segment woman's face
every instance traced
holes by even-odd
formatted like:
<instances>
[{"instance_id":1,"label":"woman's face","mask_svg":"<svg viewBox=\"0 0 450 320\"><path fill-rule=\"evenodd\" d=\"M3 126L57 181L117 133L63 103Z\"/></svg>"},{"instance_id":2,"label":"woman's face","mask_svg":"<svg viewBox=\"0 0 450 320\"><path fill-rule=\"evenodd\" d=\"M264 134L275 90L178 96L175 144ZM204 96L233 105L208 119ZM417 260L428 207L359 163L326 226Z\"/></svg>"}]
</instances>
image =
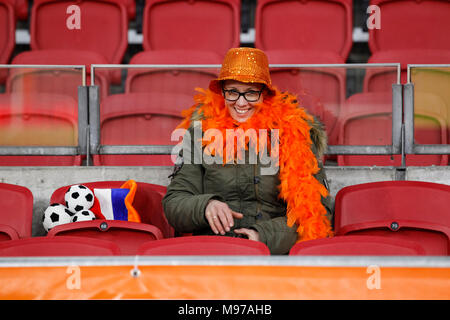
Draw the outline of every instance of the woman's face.
<instances>
[{"instance_id":1,"label":"woman's face","mask_svg":"<svg viewBox=\"0 0 450 320\"><path fill-rule=\"evenodd\" d=\"M231 117L235 120L239 122L245 122L254 114L256 110L255 105L262 102L264 98L264 92L262 92L264 88L264 84L257 84L245 83L233 80L226 80L223 84L223 90L222 94L224 95L225 103L230 113ZM246 93L245 97L241 94L239 97L239 92L240 93ZM230 99L234 100L238 96L238 100L232 101Z\"/></svg>"}]
</instances>

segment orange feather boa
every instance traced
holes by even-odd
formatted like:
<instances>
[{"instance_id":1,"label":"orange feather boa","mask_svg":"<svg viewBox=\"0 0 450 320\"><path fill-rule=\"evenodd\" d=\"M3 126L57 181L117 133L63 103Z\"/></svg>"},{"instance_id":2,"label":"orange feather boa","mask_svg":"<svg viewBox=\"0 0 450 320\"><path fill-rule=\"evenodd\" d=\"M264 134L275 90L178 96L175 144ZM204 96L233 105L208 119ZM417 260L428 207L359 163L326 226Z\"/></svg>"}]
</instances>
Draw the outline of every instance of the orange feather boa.
<instances>
[{"instance_id":1,"label":"orange feather boa","mask_svg":"<svg viewBox=\"0 0 450 320\"><path fill-rule=\"evenodd\" d=\"M197 89L200 93L194 97L196 104L183 112L184 120L178 127L187 129L191 124L195 114L200 116L203 133L211 128L222 131L222 136L226 137L225 130L230 129L244 129L242 130L253 129L257 132L261 129L279 129L279 176L281 183L278 187L280 192L279 196L287 202L287 223L290 228L297 223L298 241L310 240L327 237L333 235L330 222L326 216L326 210L320 199L328 195L328 191L314 176L319 170L317 158L311 150L310 123L314 122L314 118L305 112L304 108L299 108L297 98L291 94L278 92L272 96L266 96L263 102L256 106L257 110L250 119L243 123L239 123L231 117L222 96L209 90ZM227 163L234 155L227 154ZM216 145L210 150L218 150ZM226 154L225 145L222 153ZM208 143L202 140L204 146ZM259 148L255 145L251 147Z\"/></svg>"}]
</instances>

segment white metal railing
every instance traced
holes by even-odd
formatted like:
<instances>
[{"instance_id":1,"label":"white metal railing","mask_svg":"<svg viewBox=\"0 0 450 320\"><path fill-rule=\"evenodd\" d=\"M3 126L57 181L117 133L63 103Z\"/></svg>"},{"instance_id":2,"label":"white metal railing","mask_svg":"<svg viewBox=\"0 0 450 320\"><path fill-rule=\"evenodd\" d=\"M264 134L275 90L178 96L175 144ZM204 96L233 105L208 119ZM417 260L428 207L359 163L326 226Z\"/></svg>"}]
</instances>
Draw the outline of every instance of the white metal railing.
<instances>
[{"instance_id":1,"label":"white metal railing","mask_svg":"<svg viewBox=\"0 0 450 320\"><path fill-rule=\"evenodd\" d=\"M19 267L62 266L72 265L83 266L122 266L126 265L135 266L151 266L166 265L177 266L181 265L200 266L289 266L322 267L366 267L370 265L376 265L380 267L401 267L422 268L426 267L439 268L450 268L450 256L206 256L120 256L112 257L95 257L7 257L0 258L0 267Z\"/></svg>"},{"instance_id":2,"label":"white metal railing","mask_svg":"<svg viewBox=\"0 0 450 320\"><path fill-rule=\"evenodd\" d=\"M87 74L85 65L0 65L0 69L70 69L81 70L82 84L78 91L79 142L77 147L26 146L0 146L0 155L56 155L93 154L170 154L174 146L126 145L100 145L100 118L99 114L100 100L95 76L96 70L103 69L165 69L169 68L186 69L219 69L222 65L212 64L198 64L180 65L176 64L114 65L94 65L90 69L90 87L86 82ZM401 154L404 161L406 154L450 154L450 144L425 145L417 144L414 140L414 85L411 81L411 70L423 68L450 68L449 64L424 64L408 65L407 70L408 84L400 85L401 73L401 67L399 63L378 63L376 64L270 64L272 70L279 68L293 68L313 70L340 68L344 70L368 70L374 68L386 68L394 70L396 82L392 84L392 144L383 146L377 145L329 145L327 154L334 155L386 155Z\"/></svg>"},{"instance_id":3,"label":"white metal railing","mask_svg":"<svg viewBox=\"0 0 450 320\"><path fill-rule=\"evenodd\" d=\"M402 154L402 88L400 84L400 77L401 67L399 63L375 63L371 64L270 64L269 67L273 70L277 68L293 68L313 70L330 69L355 70L360 70L382 68L390 68L396 72L396 83L392 83L393 89L392 112L393 116L392 127L392 144L383 146L377 145L329 145L327 154L358 155L383 155ZM172 146L146 146L142 145L138 146L134 145L100 145L101 138L99 122L99 112L100 104L98 100L99 93L92 93L90 103L90 119L92 119L90 129L90 139L91 147L89 153L94 154L108 155L128 153L129 154L171 154ZM138 64L134 65L113 64L93 64L91 67L91 90L95 90L95 78L96 70L105 69L132 69L153 70L164 69L210 69L214 68L218 70L222 65L200 64Z\"/></svg>"}]
</instances>

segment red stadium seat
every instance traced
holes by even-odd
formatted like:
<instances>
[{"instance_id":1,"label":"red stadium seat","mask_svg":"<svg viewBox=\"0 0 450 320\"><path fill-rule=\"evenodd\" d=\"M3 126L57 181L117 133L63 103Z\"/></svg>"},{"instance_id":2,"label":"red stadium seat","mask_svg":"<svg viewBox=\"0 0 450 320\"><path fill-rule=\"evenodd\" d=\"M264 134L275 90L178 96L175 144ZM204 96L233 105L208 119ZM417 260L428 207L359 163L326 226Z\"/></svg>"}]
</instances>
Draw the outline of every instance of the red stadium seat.
<instances>
[{"instance_id":1,"label":"red stadium seat","mask_svg":"<svg viewBox=\"0 0 450 320\"><path fill-rule=\"evenodd\" d=\"M177 93L186 94L192 96L196 93L195 87L207 88L211 80L217 78L218 74L218 70L196 68L149 68L137 69L129 68L126 83L125 92L131 92L164 93ZM146 51L138 53L130 60L130 64L144 65L145 64L178 64L193 65L198 64L209 65L214 64L219 66L222 62L222 58L214 52L208 51L172 50L160 50L156 51Z\"/></svg>"},{"instance_id":2,"label":"red stadium seat","mask_svg":"<svg viewBox=\"0 0 450 320\"><path fill-rule=\"evenodd\" d=\"M123 255L132 255L136 254L137 247L144 242L157 240L163 238L161 231L156 226L142 223L130 222L126 221L106 220L97 219L97 220L69 223L53 227L47 234L48 237L65 236L74 236L88 238L90 238L91 243L95 239L100 239L110 241L115 243L119 246L120 250Z\"/></svg>"},{"instance_id":3,"label":"red stadium seat","mask_svg":"<svg viewBox=\"0 0 450 320\"><path fill-rule=\"evenodd\" d=\"M323 0L307 1L279 0L258 0L255 16L255 46L263 50L310 50L331 52L340 56L345 62L349 54L352 46L353 18L353 2L349 0ZM326 60L321 63L331 63Z\"/></svg>"},{"instance_id":4,"label":"red stadium seat","mask_svg":"<svg viewBox=\"0 0 450 320\"><path fill-rule=\"evenodd\" d=\"M171 135L173 131L182 120L181 111L185 109L193 103L193 99L191 95L160 93L130 93L126 94L119 94L108 96L101 104L101 145L175 145L179 141L171 141ZM170 155L93 155L94 165L173 165Z\"/></svg>"},{"instance_id":5,"label":"red stadium seat","mask_svg":"<svg viewBox=\"0 0 450 320\"><path fill-rule=\"evenodd\" d=\"M129 1L123 0L88 0L79 2L75 2L68 0L35 0L33 5L30 26L30 45L32 50L57 49L79 50L96 52L104 57L108 63L116 64L121 63L128 45L127 35L128 23L127 9L124 4ZM68 21L71 21L70 17L76 13L67 13L67 8L71 5L76 5L80 8L81 18L81 24L79 29L72 29L67 26Z\"/></svg>"},{"instance_id":6,"label":"red stadium seat","mask_svg":"<svg viewBox=\"0 0 450 320\"><path fill-rule=\"evenodd\" d=\"M450 186L434 183L414 181L385 181L379 182L366 183L345 187L338 191L335 200L335 235L372 235L418 242L425 250L427 255L448 255L450 247L450 217L448 213L448 205L450 201Z\"/></svg>"},{"instance_id":7,"label":"red stadium seat","mask_svg":"<svg viewBox=\"0 0 450 320\"><path fill-rule=\"evenodd\" d=\"M133 205L136 210L141 216L142 223L152 224L158 227L165 237L172 237L174 234L174 230L168 223L163 213L162 205L161 201L166 192L166 187L159 185L152 184L141 182L137 182L137 188ZM95 182L91 182L81 183L92 190L95 188L120 188L126 181L97 181ZM54 191L51 197L50 203L58 203L65 204L64 197L67 189L71 186L63 186Z\"/></svg>"},{"instance_id":8,"label":"red stadium seat","mask_svg":"<svg viewBox=\"0 0 450 320\"><path fill-rule=\"evenodd\" d=\"M409 0L371 0L370 4L376 5L380 8L381 16L381 29L369 29L369 46L372 53L380 51L395 50L425 49L450 50L450 45L447 32L450 28L450 1L446 0L429 0L425 1Z\"/></svg>"},{"instance_id":9,"label":"red stadium seat","mask_svg":"<svg viewBox=\"0 0 450 320\"><path fill-rule=\"evenodd\" d=\"M148 0L144 9L143 16L143 46L144 50L197 50L212 51L223 57L230 47L238 47L240 43L240 0L179 0L175 1L171 0Z\"/></svg>"},{"instance_id":10,"label":"red stadium seat","mask_svg":"<svg viewBox=\"0 0 450 320\"><path fill-rule=\"evenodd\" d=\"M0 183L0 241L7 240L12 240L22 238L31 237L32 227L33 205L33 196L30 190L23 186L4 183Z\"/></svg>"},{"instance_id":11,"label":"red stadium seat","mask_svg":"<svg viewBox=\"0 0 450 320\"><path fill-rule=\"evenodd\" d=\"M339 123L339 145L392 145L392 93L381 92L379 93L361 93L351 96L343 107ZM441 106L437 105L433 106L434 110L430 108L422 108L420 102L418 101L415 113L415 141L419 144L447 144L447 115L445 105ZM338 165L345 166L365 166L369 165L386 166L401 166L401 155L388 156L380 155L338 155ZM448 155L406 155L406 165L411 166L444 165L448 164Z\"/></svg>"},{"instance_id":12,"label":"red stadium seat","mask_svg":"<svg viewBox=\"0 0 450 320\"><path fill-rule=\"evenodd\" d=\"M94 240L81 237L76 237L67 236L63 237L36 237L24 239L6 241L0 243L0 256L4 257L43 256L107 256L120 255L120 249L115 243L108 241L96 239L95 242Z\"/></svg>"},{"instance_id":13,"label":"red stadium seat","mask_svg":"<svg viewBox=\"0 0 450 320\"><path fill-rule=\"evenodd\" d=\"M116 242L120 247L123 254L135 254L138 247L141 243L174 236L174 230L167 221L163 212L162 205L162 199L166 191L166 187L141 182L137 182L137 188L133 204L133 206L139 214L141 218L141 223L116 220L95 220L64 224L52 228L48 234L50 236L69 235L90 237L108 240ZM100 181L94 182L81 183L92 190L95 188L119 188L126 181ZM54 191L49 202L65 204L64 195L70 186L63 186Z\"/></svg>"},{"instance_id":14,"label":"red stadium seat","mask_svg":"<svg viewBox=\"0 0 450 320\"><path fill-rule=\"evenodd\" d=\"M5 64L9 63L10 58L14 50L15 46L15 30L16 20L14 14L14 0L0 0L0 64ZM8 72L8 68L0 68L0 85L3 85L6 79Z\"/></svg>"},{"instance_id":15,"label":"red stadium seat","mask_svg":"<svg viewBox=\"0 0 450 320\"><path fill-rule=\"evenodd\" d=\"M411 80L415 85L415 110L420 109L422 112L422 116L415 125L417 129L415 133L416 143L427 144L445 144L446 142L436 137L431 139L430 133L433 132L425 128L436 127L442 125L448 128L446 141L450 140L450 125L449 120L450 108L448 92L447 88L449 83L449 73L442 70L437 70L421 68L419 77L415 76L418 69L411 69L412 79ZM401 49L395 50L379 51L373 54L369 59L369 63L400 63L401 67L401 77L400 81L403 85L408 82L407 75L407 71L408 65L415 64L447 64L450 60L450 51L427 49ZM397 73L388 71L382 72L371 69L367 69L364 81L364 92L391 92L392 88L392 84L397 82ZM436 158L437 156L408 155L412 159L416 158L429 159ZM447 155L441 156L442 161L431 160L431 163L438 164L446 164ZM428 114L432 115L437 113L440 117L429 118ZM422 129L417 127L421 125ZM416 94L420 91L420 95Z\"/></svg>"},{"instance_id":16,"label":"red stadium seat","mask_svg":"<svg viewBox=\"0 0 450 320\"><path fill-rule=\"evenodd\" d=\"M1 0L0 2L9 2L13 8L14 12L16 18L20 20L27 20L28 18L28 9L29 3L28 5L28 0Z\"/></svg>"},{"instance_id":17,"label":"red stadium seat","mask_svg":"<svg viewBox=\"0 0 450 320\"><path fill-rule=\"evenodd\" d=\"M78 108L77 101L70 96L40 93L28 94L16 94L0 94L0 146L78 146ZM0 165L7 166L64 166L81 165L81 155L69 156L46 156L0 156Z\"/></svg>"},{"instance_id":18,"label":"red stadium seat","mask_svg":"<svg viewBox=\"0 0 450 320\"><path fill-rule=\"evenodd\" d=\"M290 250L289 255L346 255L350 256L354 255L377 256L389 256L393 255L397 256L404 255L425 255L425 250L417 243L409 241L378 236L355 236L348 235L344 236L337 236L330 238L325 238L300 242L294 245Z\"/></svg>"},{"instance_id":19,"label":"red stadium seat","mask_svg":"<svg viewBox=\"0 0 450 320\"><path fill-rule=\"evenodd\" d=\"M121 2L125 5L127 9L128 17L131 21L132 20L136 18L136 0L122 0Z\"/></svg>"},{"instance_id":20,"label":"red stadium seat","mask_svg":"<svg viewBox=\"0 0 450 320\"><path fill-rule=\"evenodd\" d=\"M270 252L267 246L261 242L245 239L222 236L187 236L183 237L180 237L149 242L141 245L138 251L137 255L167 256L170 255L270 255Z\"/></svg>"},{"instance_id":21,"label":"red stadium seat","mask_svg":"<svg viewBox=\"0 0 450 320\"><path fill-rule=\"evenodd\" d=\"M445 30L450 29L450 21L448 17L450 13L450 0L429 0L425 1L405 0L372 0L370 4L377 5L382 13L382 27L378 29L369 29L369 45L372 55L369 59L368 63L401 63L401 84L407 83L407 64L447 64L450 58L450 47ZM397 83L396 74L389 72L380 73L369 69L365 80L364 91L385 91L391 89L390 83Z\"/></svg>"},{"instance_id":22,"label":"red stadium seat","mask_svg":"<svg viewBox=\"0 0 450 320\"><path fill-rule=\"evenodd\" d=\"M6 0L0 0L0 64L4 64L8 63L15 46L15 25L14 8L10 1ZM0 75L0 83L2 83Z\"/></svg>"},{"instance_id":23,"label":"red stadium seat","mask_svg":"<svg viewBox=\"0 0 450 320\"><path fill-rule=\"evenodd\" d=\"M288 91L299 96L300 101L305 94L316 98L321 106L308 110L318 116L325 126L329 139L330 144L337 144L337 137L334 133L335 128L340 112L341 106L345 100L346 80L346 69L334 67L330 68L310 67L312 68L271 68L271 73L272 83L282 91ZM320 64L326 62L332 64L339 64L344 63L341 57L334 53L330 52L320 52L309 50L270 50L266 52L270 64Z\"/></svg>"},{"instance_id":24,"label":"red stadium seat","mask_svg":"<svg viewBox=\"0 0 450 320\"><path fill-rule=\"evenodd\" d=\"M49 68L50 69L22 68L20 69L11 69L9 77L7 81L6 88L6 92L39 93L51 93L71 95L78 102L78 86L82 86L82 70ZM14 57L11 63L18 65L82 65L86 66L86 85L91 85L91 64L106 64L108 63L104 57L96 52L73 50L36 50L23 52ZM95 82L100 88L102 98L108 95L110 79L111 77L107 72L97 69L95 76Z\"/></svg>"}]
</instances>

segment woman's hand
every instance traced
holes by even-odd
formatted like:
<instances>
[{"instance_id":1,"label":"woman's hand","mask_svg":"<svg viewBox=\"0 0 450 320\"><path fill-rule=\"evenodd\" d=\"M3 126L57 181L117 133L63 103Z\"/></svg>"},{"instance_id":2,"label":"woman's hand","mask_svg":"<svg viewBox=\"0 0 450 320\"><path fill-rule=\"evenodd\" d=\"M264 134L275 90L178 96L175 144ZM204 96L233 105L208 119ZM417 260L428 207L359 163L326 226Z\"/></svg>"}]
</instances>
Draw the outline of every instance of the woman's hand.
<instances>
[{"instance_id":1,"label":"woman's hand","mask_svg":"<svg viewBox=\"0 0 450 320\"><path fill-rule=\"evenodd\" d=\"M234 232L238 234L242 234L246 236L249 240L260 241L259 234L256 230L245 228L241 228L239 229L235 229Z\"/></svg>"},{"instance_id":2,"label":"woman's hand","mask_svg":"<svg viewBox=\"0 0 450 320\"><path fill-rule=\"evenodd\" d=\"M218 200L210 200L207 205L205 211L205 216L212 230L215 234L219 233L223 235L230 230L230 228L234 226L234 218L241 219L243 216L243 214L234 211L229 208L227 204Z\"/></svg>"}]
</instances>

